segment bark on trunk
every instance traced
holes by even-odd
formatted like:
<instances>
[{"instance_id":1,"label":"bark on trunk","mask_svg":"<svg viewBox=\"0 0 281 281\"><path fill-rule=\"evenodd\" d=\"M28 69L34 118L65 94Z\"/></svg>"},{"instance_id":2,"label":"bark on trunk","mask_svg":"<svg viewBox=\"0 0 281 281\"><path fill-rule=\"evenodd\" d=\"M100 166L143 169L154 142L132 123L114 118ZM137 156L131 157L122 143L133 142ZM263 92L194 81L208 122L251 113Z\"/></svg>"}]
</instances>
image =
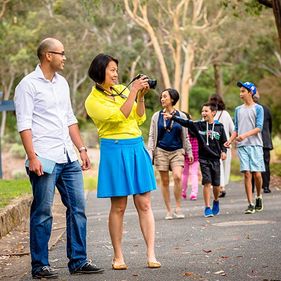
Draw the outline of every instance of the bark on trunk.
<instances>
[{"instance_id":1,"label":"bark on trunk","mask_svg":"<svg viewBox=\"0 0 281 281\"><path fill-rule=\"evenodd\" d=\"M279 39L279 46L281 50L281 0L274 0L272 1L273 5L273 11L275 18L276 25L278 33Z\"/></svg>"},{"instance_id":2,"label":"bark on trunk","mask_svg":"<svg viewBox=\"0 0 281 281\"><path fill-rule=\"evenodd\" d=\"M216 94L221 95L219 96L223 96L223 81L221 65L219 63L215 63L213 64L214 70L214 74L215 84Z\"/></svg>"},{"instance_id":3,"label":"bark on trunk","mask_svg":"<svg viewBox=\"0 0 281 281\"><path fill-rule=\"evenodd\" d=\"M13 73L10 78L9 84L8 85L4 82L2 82L2 83L4 87L4 96L3 100L8 100L10 97L12 86L14 82L15 78L15 76ZM1 126L0 131L0 138L2 139L4 135L5 131L6 123L7 112L5 111L3 111L2 114Z\"/></svg>"}]
</instances>

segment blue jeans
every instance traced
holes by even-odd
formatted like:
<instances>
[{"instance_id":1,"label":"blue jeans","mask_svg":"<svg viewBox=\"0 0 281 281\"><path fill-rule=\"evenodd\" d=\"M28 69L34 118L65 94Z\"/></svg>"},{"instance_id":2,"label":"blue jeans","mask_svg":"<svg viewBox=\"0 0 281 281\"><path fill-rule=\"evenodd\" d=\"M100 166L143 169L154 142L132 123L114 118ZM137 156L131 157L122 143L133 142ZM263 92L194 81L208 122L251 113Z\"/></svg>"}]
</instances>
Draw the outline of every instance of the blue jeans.
<instances>
[{"instance_id":1,"label":"blue jeans","mask_svg":"<svg viewBox=\"0 0 281 281\"><path fill-rule=\"evenodd\" d=\"M48 254L48 243L50 238L53 218L51 210L53 203L55 188L56 185L59 192L63 203L67 209L66 213L67 231L67 256L69 260L68 266L70 273L87 262L86 247L86 229L87 219L85 213L85 203L83 185L83 178L81 168L78 161L62 164L56 164L52 174L45 173L43 176L38 176L32 172L28 172L32 186L33 194L33 199L30 216L30 246L32 265L32 272L33 274L40 270L43 266L49 265Z\"/></svg>"}]
</instances>

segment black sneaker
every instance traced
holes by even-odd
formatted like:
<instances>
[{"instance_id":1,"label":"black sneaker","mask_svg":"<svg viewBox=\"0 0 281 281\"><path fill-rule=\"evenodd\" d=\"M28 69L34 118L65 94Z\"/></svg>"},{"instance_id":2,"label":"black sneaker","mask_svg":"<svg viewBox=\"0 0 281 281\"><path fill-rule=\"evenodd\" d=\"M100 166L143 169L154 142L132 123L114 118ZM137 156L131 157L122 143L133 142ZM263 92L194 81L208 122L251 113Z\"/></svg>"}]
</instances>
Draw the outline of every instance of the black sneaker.
<instances>
[{"instance_id":1,"label":"black sneaker","mask_svg":"<svg viewBox=\"0 0 281 281\"><path fill-rule=\"evenodd\" d=\"M54 269L49 266L44 266L40 269L41 270L37 272L32 274L33 279L40 279L44 278L49 279L56 279L58 278L58 274Z\"/></svg>"},{"instance_id":2,"label":"black sneaker","mask_svg":"<svg viewBox=\"0 0 281 281\"><path fill-rule=\"evenodd\" d=\"M271 193L271 190L267 187L268 188L264 188L264 193Z\"/></svg>"},{"instance_id":3,"label":"black sneaker","mask_svg":"<svg viewBox=\"0 0 281 281\"><path fill-rule=\"evenodd\" d=\"M262 211L263 209L263 202L262 197L257 197L256 200L255 210L258 212Z\"/></svg>"},{"instance_id":4,"label":"black sneaker","mask_svg":"<svg viewBox=\"0 0 281 281\"><path fill-rule=\"evenodd\" d=\"M245 211L245 214L254 214L255 212L255 206L253 204L249 204L249 205Z\"/></svg>"},{"instance_id":5,"label":"black sneaker","mask_svg":"<svg viewBox=\"0 0 281 281\"><path fill-rule=\"evenodd\" d=\"M98 268L96 265L89 262L88 262L81 267L77 269L70 273L73 274L92 274L101 273L105 270L102 268Z\"/></svg>"}]
</instances>

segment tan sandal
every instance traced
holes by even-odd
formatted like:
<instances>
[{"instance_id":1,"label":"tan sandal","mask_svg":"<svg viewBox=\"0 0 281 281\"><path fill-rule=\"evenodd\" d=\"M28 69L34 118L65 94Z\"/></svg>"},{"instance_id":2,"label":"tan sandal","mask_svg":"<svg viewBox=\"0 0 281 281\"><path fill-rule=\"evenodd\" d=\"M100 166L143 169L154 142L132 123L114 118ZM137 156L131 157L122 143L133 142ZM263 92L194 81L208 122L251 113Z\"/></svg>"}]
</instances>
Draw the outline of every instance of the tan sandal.
<instances>
[{"instance_id":1,"label":"tan sandal","mask_svg":"<svg viewBox=\"0 0 281 281\"><path fill-rule=\"evenodd\" d=\"M161 263L157 261L148 261L147 263L147 267L150 268L160 268L161 267Z\"/></svg>"},{"instance_id":2,"label":"tan sandal","mask_svg":"<svg viewBox=\"0 0 281 281\"><path fill-rule=\"evenodd\" d=\"M112 269L117 270L127 270L128 268L128 266L124 263L120 264L116 263L117 262L113 260L112 263Z\"/></svg>"}]
</instances>

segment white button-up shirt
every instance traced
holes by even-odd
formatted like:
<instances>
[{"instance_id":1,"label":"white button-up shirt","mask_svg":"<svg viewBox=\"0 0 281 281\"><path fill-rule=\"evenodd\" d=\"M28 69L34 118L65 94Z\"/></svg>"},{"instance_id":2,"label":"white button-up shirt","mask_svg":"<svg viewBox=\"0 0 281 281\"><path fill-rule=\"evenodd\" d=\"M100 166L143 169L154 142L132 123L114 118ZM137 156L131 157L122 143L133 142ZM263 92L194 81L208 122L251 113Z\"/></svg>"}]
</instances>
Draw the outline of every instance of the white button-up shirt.
<instances>
[{"instance_id":1,"label":"white button-up shirt","mask_svg":"<svg viewBox=\"0 0 281 281\"><path fill-rule=\"evenodd\" d=\"M78 159L74 149L69 133L69 126L78 122L73 113L70 99L69 86L64 77L56 73L51 82L45 78L39 64L34 71L23 78L16 88L14 100L15 104L17 121L17 128L19 132L30 129L32 133L32 139L35 152L37 155L54 161L57 163L67 163L67 154L72 162Z\"/></svg>"}]
</instances>

